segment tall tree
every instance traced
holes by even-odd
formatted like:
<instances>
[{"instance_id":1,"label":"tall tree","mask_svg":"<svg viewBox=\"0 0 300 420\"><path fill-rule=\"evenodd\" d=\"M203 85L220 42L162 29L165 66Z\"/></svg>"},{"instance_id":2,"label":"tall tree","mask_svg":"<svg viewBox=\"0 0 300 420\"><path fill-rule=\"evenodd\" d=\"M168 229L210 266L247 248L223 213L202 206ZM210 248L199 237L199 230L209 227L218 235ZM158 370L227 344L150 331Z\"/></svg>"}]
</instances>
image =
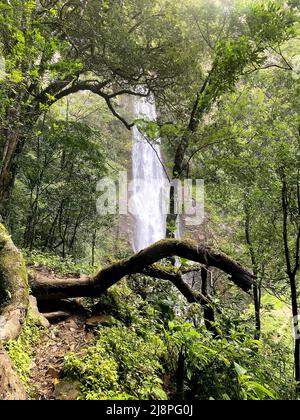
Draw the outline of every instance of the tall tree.
<instances>
[{"instance_id":1,"label":"tall tree","mask_svg":"<svg viewBox=\"0 0 300 420\"><path fill-rule=\"evenodd\" d=\"M123 94L148 96L150 90L163 89L175 83L184 68L188 68L193 60L189 60L183 45L184 39L173 15L173 6L166 2L144 0L134 1L81 0L59 1L12 0L0 2L0 52L3 62L3 70L0 81L1 113L1 131L0 209L4 216L14 183L17 167L17 157L21 154L27 138L42 113L59 100L73 93L88 90L103 98L114 116L119 118L129 130L131 126L118 112L114 102L117 97ZM141 85L146 87L143 92L137 87Z\"/></svg>"},{"instance_id":2,"label":"tall tree","mask_svg":"<svg viewBox=\"0 0 300 420\"><path fill-rule=\"evenodd\" d=\"M279 53L273 59L272 64L268 63L270 52L274 56L275 47L280 49L280 45L295 35L294 25L297 20L297 14L293 10L283 6L281 2L274 1L266 4L258 2L245 3L240 6L235 2L228 2L227 8L216 2L211 3L205 8L202 3L190 2L184 12L194 32L198 33L198 37L206 47L204 56L199 57L198 65L194 72L193 82L182 97L182 101L177 101L177 108L173 114L174 130L170 129L169 122L162 132L170 137L174 154L174 161L172 169L173 178L182 178L188 174L191 158L188 158L188 150L197 143L198 132L210 117L216 105L223 95L234 90L243 77L259 69L274 66L287 68L287 64ZM176 218L172 215L168 219L169 233L173 237ZM171 209L174 209L174 189L172 189L170 197ZM171 112L167 112L168 119Z\"/></svg>"}]
</instances>

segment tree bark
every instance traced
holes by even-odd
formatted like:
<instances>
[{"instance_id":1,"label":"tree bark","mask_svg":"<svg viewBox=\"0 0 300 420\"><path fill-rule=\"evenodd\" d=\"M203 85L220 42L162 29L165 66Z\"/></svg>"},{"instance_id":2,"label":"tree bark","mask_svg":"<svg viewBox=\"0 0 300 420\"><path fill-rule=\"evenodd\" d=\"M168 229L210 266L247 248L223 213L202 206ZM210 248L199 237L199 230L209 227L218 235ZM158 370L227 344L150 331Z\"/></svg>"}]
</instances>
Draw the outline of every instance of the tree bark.
<instances>
[{"instance_id":1,"label":"tree bark","mask_svg":"<svg viewBox=\"0 0 300 420\"><path fill-rule=\"evenodd\" d=\"M282 190L282 200L283 222L283 228L282 232L283 236L286 265L290 285L294 332L294 344L295 348L294 355L294 369L295 379L297 384L296 389L299 394L300 392L300 337L299 318L298 295L297 284L296 280L300 265L300 225L297 226L297 231L295 245L295 260L293 265L292 256L292 252L290 246L289 219L294 217L292 208L293 206L290 201L291 193L288 183L287 177L283 169L281 174ZM297 189L297 194L296 198L298 207L297 210L300 215L300 186L298 178Z\"/></svg>"},{"instance_id":2,"label":"tree bark","mask_svg":"<svg viewBox=\"0 0 300 420\"><path fill-rule=\"evenodd\" d=\"M3 225L0 225L0 340L12 340L18 337L22 329L23 323L26 317L29 297L26 266L21 254L15 246Z\"/></svg>"},{"instance_id":3,"label":"tree bark","mask_svg":"<svg viewBox=\"0 0 300 420\"><path fill-rule=\"evenodd\" d=\"M26 400L26 392L24 386L16 373L13 368L9 357L0 343L0 400Z\"/></svg>"},{"instance_id":4,"label":"tree bark","mask_svg":"<svg viewBox=\"0 0 300 420\"><path fill-rule=\"evenodd\" d=\"M257 258L251 237L251 220L250 207L247 201L247 197L245 197L244 209L245 215L245 235L251 260L253 272L255 279L256 279L253 286L253 299L255 311L255 339L260 341L261 333L261 282L259 279L259 271L258 267Z\"/></svg>"},{"instance_id":5,"label":"tree bark","mask_svg":"<svg viewBox=\"0 0 300 420\"><path fill-rule=\"evenodd\" d=\"M253 284L253 277L252 273L225 255L214 251L207 247L201 246L189 241L167 240L160 241L136 254L132 257L126 260L121 261L101 270L96 276L77 279L66 279L49 282L45 281L40 281L35 277L31 278L30 285L33 294L39 301L64 299L74 297L90 297L99 296L127 275L141 273L156 276L165 280L170 280L190 302L197 302L201 301L203 297L201 293L192 291L183 281L181 276L173 268L171 272L157 269L152 265L163 259L177 256L183 258L208 266L217 268L228 274L233 282L245 292L249 292Z\"/></svg>"},{"instance_id":6,"label":"tree bark","mask_svg":"<svg viewBox=\"0 0 300 420\"><path fill-rule=\"evenodd\" d=\"M215 326L214 327L215 319L215 315L214 310L210 303L210 301L203 306L204 308L204 319L205 325L208 331L212 332L215 336L217 336L217 332ZM210 296L209 295L209 290L208 271L209 267L203 267L201 271L202 289L202 294L206 297Z\"/></svg>"},{"instance_id":7,"label":"tree bark","mask_svg":"<svg viewBox=\"0 0 300 420\"><path fill-rule=\"evenodd\" d=\"M26 393L22 383L12 366L9 356L5 351L1 343L3 341L16 339L21 332L23 323L26 317L29 298L26 267L23 259L20 253L14 245L4 226L0 224L0 400L22 400L26 399Z\"/></svg>"},{"instance_id":8,"label":"tree bark","mask_svg":"<svg viewBox=\"0 0 300 420\"><path fill-rule=\"evenodd\" d=\"M299 313L297 296L296 275L290 275L291 296L292 304L293 321L294 329L294 363L295 375L295 379L297 383L297 391L300 392L300 338L299 317Z\"/></svg>"}]
</instances>

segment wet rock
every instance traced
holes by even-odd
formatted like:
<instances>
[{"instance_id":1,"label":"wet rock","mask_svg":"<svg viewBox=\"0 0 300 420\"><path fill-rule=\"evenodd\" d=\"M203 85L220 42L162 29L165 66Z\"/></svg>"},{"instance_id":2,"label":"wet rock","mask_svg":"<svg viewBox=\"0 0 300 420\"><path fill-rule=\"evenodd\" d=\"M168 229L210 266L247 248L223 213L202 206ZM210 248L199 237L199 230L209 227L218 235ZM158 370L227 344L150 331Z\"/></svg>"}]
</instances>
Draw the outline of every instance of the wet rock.
<instances>
[{"instance_id":1,"label":"wet rock","mask_svg":"<svg viewBox=\"0 0 300 420\"><path fill-rule=\"evenodd\" d=\"M57 384L54 389L54 396L56 400L77 400L80 394L80 388L81 384L79 382L70 380L68 379L64 379L64 380Z\"/></svg>"}]
</instances>

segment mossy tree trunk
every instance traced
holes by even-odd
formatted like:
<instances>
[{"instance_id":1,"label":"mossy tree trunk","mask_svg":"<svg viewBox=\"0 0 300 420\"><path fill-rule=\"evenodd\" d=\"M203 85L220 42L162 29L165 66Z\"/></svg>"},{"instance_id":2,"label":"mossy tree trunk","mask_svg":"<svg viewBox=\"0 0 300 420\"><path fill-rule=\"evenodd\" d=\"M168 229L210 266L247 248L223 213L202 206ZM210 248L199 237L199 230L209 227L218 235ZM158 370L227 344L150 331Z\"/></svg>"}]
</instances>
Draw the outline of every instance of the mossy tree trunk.
<instances>
[{"instance_id":1,"label":"mossy tree trunk","mask_svg":"<svg viewBox=\"0 0 300 420\"><path fill-rule=\"evenodd\" d=\"M20 334L27 312L29 296L29 291L28 287L26 266L23 258L20 252L15 246L12 241L4 226L0 224L0 340L12 340L17 338Z\"/></svg>"},{"instance_id":2,"label":"mossy tree trunk","mask_svg":"<svg viewBox=\"0 0 300 420\"><path fill-rule=\"evenodd\" d=\"M8 355L0 343L0 400L26 400L26 392L24 386L21 381L13 367L10 359Z\"/></svg>"},{"instance_id":3,"label":"mossy tree trunk","mask_svg":"<svg viewBox=\"0 0 300 420\"><path fill-rule=\"evenodd\" d=\"M183 241L167 239L158 242L127 259L114 264L100 271L95 277L89 278L89 277L78 279L64 279L60 281L41 281L37 278L32 278L30 282L31 289L33 294L39 301L64 299L74 297L88 297L99 296L124 277L131 274L144 274L159 279L171 281L174 285L186 298L191 303L197 302L202 303L208 303L206 298L202 294L191 289L183 280L183 273L173 267L165 268L158 267L154 264L161 260L176 256L190 260L203 265L217 268L229 275L231 280L239 287L246 292L249 292L252 287L254 279L252 273L222 253L216 252L207 247L198 245L190 241Z\"/></svg>"},{"instance_id":4,"label":"mossy tree trunk","mask_svg":"<svg viewBox=\"0 0 300 420\"><path fill-rule=\"evenodd\" d=\"M21 382L13 368L9 357L2 346L5 341L17 339L22 330L22 326L25 320L27 312L29 297L29 293L26 268L25 263L19 250L16 248L4 226L0 223L0 400L17 400L26 398L25 390Z\"/></svg>"}]
</instances>

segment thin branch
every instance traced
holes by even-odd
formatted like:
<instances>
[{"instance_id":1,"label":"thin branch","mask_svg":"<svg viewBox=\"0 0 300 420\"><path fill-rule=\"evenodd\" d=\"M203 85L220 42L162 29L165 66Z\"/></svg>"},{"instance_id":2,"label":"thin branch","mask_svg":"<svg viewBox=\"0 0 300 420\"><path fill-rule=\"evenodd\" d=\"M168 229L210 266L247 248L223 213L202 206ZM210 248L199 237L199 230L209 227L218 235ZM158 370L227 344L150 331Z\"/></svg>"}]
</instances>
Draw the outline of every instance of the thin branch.
<instances>
[{"instance_id":1,"label":"thin branch","mask_svg":"<svg viewBox=\"0 0 300 420\"><path fill-rule=\"evenodd\" d=\"M162 167L167 178L170 183L171 181L171 180L168 173L166 168L163 162L158 153L158 152L153 145L146 135L138 128L138 129L140 133L147 142L154 152Z\"/></svg>"},{"instance_id":2,"label":"thin branch","mask_svg":"<svg viewBox=\"0 0 300 420\"><path fill-rule=\"evenodd\" d=\"M179 290L189 303L194 303L207 304L210 302L208 298L205 297L201 292L195 291L187 285L184 281L180 272L174 273L174 272L157 268L154 266L145 269L142 273L150 277L165 280L171 281L175 287Z\"/></svg>"},{"instance_id":3,"label":"thin branch","mask_svg":"<svg viewBox=\"0 0 300 420\"><path fill-rule=\"evenodd\" d=\"M51 102L53 103L71 94L80 92L81 91L89 91L101 97L105 100L108 107L114 116L121 121L129 131L134 125L134 123L129 123L117 112L112 103L111 100L112 97L116 97L124 94L124 90L115 93L111 95L105 93L103 90L111 81L109 80L102 82L87 80L89 81L76 81L70 86L64 89L55 95L55 99Z\"/></svg>"},{"instance_id":4,"label":"thin branch","mask_svg":"<svg viewBox=\"0 0 300 420\"><path fill-rule=\"evenodd\" d=\"M121 90L114 93L108 95L109 98L111 99L121 95L125 95L125 94L133 96L141 97L146 98L150 96L151 92L150 88L149 90L148 88L147 93L145 93L134 91L127 89L121 89Z\"/></svg>"},{"instance_id":5,"label":"thin branch","mask_svg":"<svg viewBox=\"0 0 300 420\"><path fill-rule=\"evenodd\" d=\"M134 125L134 123L129 123L116 111L111 102L110 98L106 95L100 94L105 100L107 104L108 107L114 116L122 122L128 130L132 130L131 129Z\"/></svg>"},{"instance_id":6,"label":"thin branch","mask_svg":"<svg viewBox=\"0 0 300 420\"><path fill-rule=\"evenodd\" d=\"M192 159L201 151L211 146L212 146L223 143L226 141L234 140L237 138L235 137L230 137L228 138L222 139L214 141L214 142L203 145L200 147L194 152L192 154L188 160L185 166L185 168L187 168Z\"/></svg>"},{"instance_id":7,"label":"thin branch","mask_svg":"<svg viewBox=\"0 0 300 420\"><path fill-rule=\"evenodd\" d=\"M201 36L209 48L213 51L215 50L215 48L210 41L204 34L198 21L196 16L193 13L193 18L198 29Z\"/></svg>"}]
</instances>

